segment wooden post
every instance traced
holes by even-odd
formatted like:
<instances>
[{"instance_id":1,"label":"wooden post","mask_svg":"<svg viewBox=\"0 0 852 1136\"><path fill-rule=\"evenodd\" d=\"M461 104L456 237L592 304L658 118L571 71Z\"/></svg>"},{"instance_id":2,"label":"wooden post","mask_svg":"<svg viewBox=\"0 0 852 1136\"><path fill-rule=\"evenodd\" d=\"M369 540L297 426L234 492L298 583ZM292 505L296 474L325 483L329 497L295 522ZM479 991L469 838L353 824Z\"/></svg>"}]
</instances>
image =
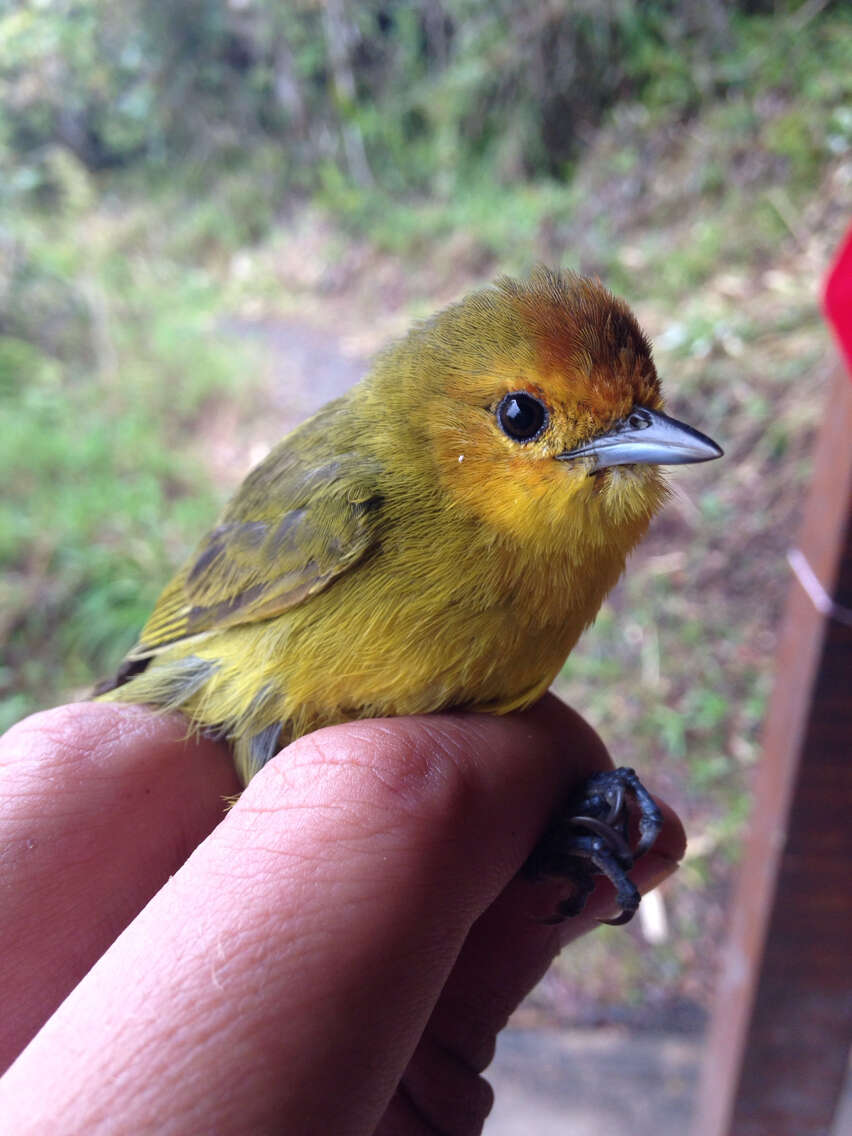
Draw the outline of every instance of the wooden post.
<instances>
[{"instance_id":1,"label":"wooden post","mask_svg":"<svg viewBox=\"0 0 852 1136\"><path fill-rule=\"evenodd\" d=\"M852 1030L852 628L847 620L819 611L819 589L793 579L777 657L777 672L764 733L763 755L755 787L755 799L711 1023L693 1136L827 1136L845 1077ZM825 418L816 445L812 482L798 543L800 571L808 584L807 565L835 603L852 610L852 380L841 366L830 384Z\"/></svg>"}]
</instances>

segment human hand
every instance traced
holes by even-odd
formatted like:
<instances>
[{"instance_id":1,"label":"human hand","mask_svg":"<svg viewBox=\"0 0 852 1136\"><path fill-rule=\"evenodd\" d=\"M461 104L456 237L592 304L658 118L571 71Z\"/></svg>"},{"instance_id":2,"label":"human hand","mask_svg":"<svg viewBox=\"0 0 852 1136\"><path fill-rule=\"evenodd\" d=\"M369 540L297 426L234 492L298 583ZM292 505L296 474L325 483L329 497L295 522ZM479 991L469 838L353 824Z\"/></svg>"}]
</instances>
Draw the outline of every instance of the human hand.
<instances>
[{"instance_id":1,"label":"human hand","mask_svg":"<svg viewBox=\"0 0 852 1136\"><path fill-rule=\"evenodd\" d=\"M354 723L305 736L266 766L227 814L222 800L239 790L226 748L207 739L185 741L183 720L131 706L82 703L35 715L0 739L0 1069L17 1059L0 1082L0 1110L7 1132L294 1133L399 1136L478 1133L491 1104L491 1090L479 1075L491 1060L498 1031L559 950L612 911L612 889L602 880L583 915L555 928L535 920L553 912L554 891L516 875L559 801L609 759L599 739L575 713L550 696L530 711L500 719L470 713ZM636 864L632 878L646 891L672 872L684 846L681 825L669 811L656 847Z\"/></svg>"}]
</instances>

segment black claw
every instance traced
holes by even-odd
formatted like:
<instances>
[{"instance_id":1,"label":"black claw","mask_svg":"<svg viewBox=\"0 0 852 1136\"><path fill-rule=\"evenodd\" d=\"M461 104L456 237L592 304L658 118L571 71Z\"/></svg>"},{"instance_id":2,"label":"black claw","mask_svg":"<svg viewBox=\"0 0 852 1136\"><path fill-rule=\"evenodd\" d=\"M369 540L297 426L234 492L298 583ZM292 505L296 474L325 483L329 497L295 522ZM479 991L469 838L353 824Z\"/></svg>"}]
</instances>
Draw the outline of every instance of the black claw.
<instances>
[{"instance_id":1,"label":"black claw","mask_svg":"<svg viewBox=\"0 0 852 1136\"><path fill-rule=\"evenodd\" d=\"M593 775L576 798L551 826L527 862L526 872L536 877L568 877L575 886L574 895L560 903L554 916L544 922L556 923L581 912L594 885L593 875L604 875L614 886L620 913L615 919L601 921L614 925L627 924L638 908L641 896L628 875L636 859L650 849L662 829L662 817L658 808L632 769L620 768ZM629 829L630 801L638 814L639 838L635 847L631 849Z\"/></svg>"},{"instance_id":2,"label":"black claw","mask_svg":"<svg viewBox=\"0 0 852 1136\"><path fill-rule=\"evenodd\" d=\"M631 861L635 858L628 842L612 824L592 817L577 816L569 818L569 822L572 827L585 829L601 838L611 850L615 854L623 861Z\"/></svg>"},{"instance_id":3,"label":"black claw","mask_svg":"<svg viewBox=\"0 0 852 1136\"><path fill-rule=\"evenodd\" d=\"M600 919L598 922L605 925L616 926L624 925L631 921L635 914L636 908L632 909L624 909L618 916L611 919Z\"/></svg>"}]
</instances>

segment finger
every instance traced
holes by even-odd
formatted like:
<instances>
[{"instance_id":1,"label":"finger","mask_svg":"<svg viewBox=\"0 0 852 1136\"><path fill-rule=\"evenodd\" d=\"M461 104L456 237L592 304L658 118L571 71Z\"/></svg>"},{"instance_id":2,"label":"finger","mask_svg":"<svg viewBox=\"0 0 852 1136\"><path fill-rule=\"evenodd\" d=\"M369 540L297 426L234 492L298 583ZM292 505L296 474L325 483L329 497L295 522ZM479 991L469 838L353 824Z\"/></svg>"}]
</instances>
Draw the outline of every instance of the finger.
<instances>
[{"instance_id":1,"label":"finger","mask_svg":"<svg viewBox=\"0 0 852 1136\"><path fill-rule=\"evenodd\" d=\"M482 1073L493 1057L497 1036L523 998L533 989L559 951L619 911L611 883L601 877L582 914L556 926L541 923L540 915L553 913L558 892L522 877L515 877L472 928L458 960L444 988L425 1035L424 1044L470 1074ZM653 849L638 860L630 876L644 895L674 873L686 847L682 823L665 803L659 802L664 826ZM406 1075L406 1088L424 1111L431 1114L440 1130L446 1116L459 1106L451 1094L430 1103L429 1094L437 1083L435 1078L410 1082L411 1069Z\"/></svg>"},{"instance_id":2,"label":"finger","mask_svg":"<svg viewBox=\"0 0 852 1136\"><path fill-rule=\"evenodd\" d=\"M609 761L597 737L577 716L551 698L532 711L503 720L468 714L362 723L322 731L290 746L256 778L233 810L88 975L7 1074L4 1098L17 1116L38 1116L42 1131L60 1114L69 1128L90 1129L99 1115L130 1131L143 1125L175 1133L212 1124L222 1133L269 1129L345 1133L373 1132L417 1043L471 926L518 870L557 804L578 781Z\"/></svg>"},{"instance_id":3,"label":"finger","mask_svg":"<svg viewBox=\"0 0 852 1136\"><path fill-rule=\"evenodd\" d=\"M4 887L0 893L0 989L4 1008L0 1020L0 1069L5 1068L108 946L223 815L223 796L235 791L236 783L227 751L210 741L186 741L186 724L178 717L164 717L139 707L80 703L35 715L12 729L0 740L0 846L2 850Z\"/></svg>"},{"instance_id":4,"label":"finger","mask_svg":"<svg viewBox=\"0 0 852 1136\"><path fill-rule=\"evenodd\" d=\"M480 1075L493 1058L497 1036L518 1004L538 982L561 949L618 911L612 884L602 878L582 914L556 927L542 923L538 915L553 912L559 892L517 876L472 928L457 963L449 977L428 1026L405 1073L401 1088L406 1107L430 1126L428 1130L449 1135L479 1132L490 1106L490 1088ZM631 874L643 895L674 872L686 846L683 830L677 817L662 802L663 829L653 850L640 859ZM378 1133L394 1136L399 1129L382 1123Z\"/></svg>"}]
</instances>

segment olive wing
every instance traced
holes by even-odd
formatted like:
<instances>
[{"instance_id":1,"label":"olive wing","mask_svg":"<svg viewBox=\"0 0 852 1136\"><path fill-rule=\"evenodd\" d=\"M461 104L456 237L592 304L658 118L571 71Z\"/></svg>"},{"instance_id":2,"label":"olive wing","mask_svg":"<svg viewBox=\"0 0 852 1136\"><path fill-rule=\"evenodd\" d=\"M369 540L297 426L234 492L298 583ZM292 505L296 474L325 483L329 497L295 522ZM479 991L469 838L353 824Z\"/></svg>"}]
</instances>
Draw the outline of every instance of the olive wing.
<instances>
[{"instance_id":1,"label":"olive wing","mask_svg":"<svg viewBox=\"0 0 852 1136\"><path fill-rule=\"evenodd\" d=\"M250 478L225 513L220 524L205 537L194 556L163 593L128 660L145 658L184 638L276 616L318 592L361 559L377 543L381 519L381 496L377 487L379 469L354 455L347 455L309 471L270 463L262 492L258 492L258 470Z\"/></svg>"}]
</instances>

